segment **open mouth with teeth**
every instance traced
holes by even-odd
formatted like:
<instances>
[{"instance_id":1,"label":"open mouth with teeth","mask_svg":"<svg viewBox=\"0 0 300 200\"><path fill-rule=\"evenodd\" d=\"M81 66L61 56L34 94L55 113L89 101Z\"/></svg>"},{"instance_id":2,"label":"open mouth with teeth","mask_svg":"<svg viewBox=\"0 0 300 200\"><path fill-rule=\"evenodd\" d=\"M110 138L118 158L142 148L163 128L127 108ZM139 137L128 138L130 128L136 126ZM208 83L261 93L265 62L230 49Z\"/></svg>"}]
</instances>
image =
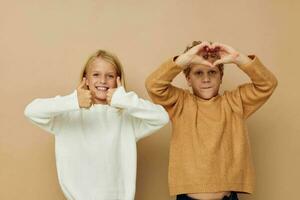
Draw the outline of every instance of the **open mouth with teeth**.
<instances>
[{"instance_id":1,"label":"open mouth with teeth","mask_svg":"<svg viewBox=\"0 0 300 200\"><path fill-rule=\"evenodd\" d=\"M106 92L109 88L110 87L102 86L95 86L95 88L99 91Z\"/></svg>"}]
</instances>

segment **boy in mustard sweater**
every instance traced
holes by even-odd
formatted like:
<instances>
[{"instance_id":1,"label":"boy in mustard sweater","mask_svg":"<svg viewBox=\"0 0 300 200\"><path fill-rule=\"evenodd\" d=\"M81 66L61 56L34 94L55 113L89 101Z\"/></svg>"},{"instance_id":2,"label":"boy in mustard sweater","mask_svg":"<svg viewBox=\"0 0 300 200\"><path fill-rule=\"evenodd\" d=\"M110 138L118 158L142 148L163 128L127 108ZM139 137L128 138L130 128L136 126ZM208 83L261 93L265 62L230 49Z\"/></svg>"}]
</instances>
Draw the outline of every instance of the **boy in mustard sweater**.
<instances>
[{"instance_id":1,"label":"boy in mustard sweater","mask_svg":"<svg viewBox=\"0 0 300 200\"><path fill-rule=\"evenodd\" d=\"M150 96L154 102L162 105L167 111L172 122L172 135L170 147L169 170L169 189L171 195L177 195L177 200L199 199L203 200L238 199L237 192L252 193L254 188L254 169L252 161L248 133L245 122L247 118L266 102L276 88L277 82L275 77L260 61L256 56L247 56L224 44L205 42L194 42L184 53L165 62L146 79L146 87ZM238 86L234 91L226 91L219 95L219 88L222 82L223 70L223 64L234 63L251 78L251 82ZM193 92L172 86L171 82L182 70L185 75L186 79Z\"/></svg>"}]
</instances>

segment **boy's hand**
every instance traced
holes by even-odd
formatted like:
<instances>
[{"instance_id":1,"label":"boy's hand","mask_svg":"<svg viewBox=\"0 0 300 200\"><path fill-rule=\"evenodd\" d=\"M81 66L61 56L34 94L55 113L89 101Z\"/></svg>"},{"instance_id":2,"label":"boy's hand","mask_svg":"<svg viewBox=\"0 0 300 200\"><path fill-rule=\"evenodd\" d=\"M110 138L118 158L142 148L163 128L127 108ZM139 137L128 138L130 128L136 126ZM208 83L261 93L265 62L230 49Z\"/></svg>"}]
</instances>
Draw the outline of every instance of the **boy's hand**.
<instances>
[{"instance_id":1,"label":"boy's hand","mask_svg":"<svg viewBox=\"0 0 300 200\"><path fill-rule=\"evenodd\" d=\"M122 84L120 80L120 78L118 75L117 80L117 88L116 88L112 88L108 89L106 100L109 105L111 104L111 100L113 95L116 90L118 88L122 86Z\"/></svg>"},{"instance_id":2,"label":"boy's hand","mask_svg":"<svg viewBox=\"0 0 300 200\"><path fill-rule=\"evenodd\" d=\"M206 47L211 48L211 44L208 42L205 41L200 44L195 46L179 56L175 61L175 62L177 65L182 67L185 68L192 64L201 64L213 67L213 64L211 63L203 57L206 51Z\"/></svg>"},{"instance_id":3,"label":"boy's hand","mask_svg":"<svg viewBox=\"0 0 300 200\"><path fill-rule=\"evenodd\" d=\"M80 109L81 108L88 108L92 105L93 101L92 99L92 95L91 91L87 89L86 83L86 79L85 76L77 88L77 96Z\"/></svg>"},{"instance_id":4,"label":"boy's hand","mask_svg":"<svg viewBox=\"0 0 300 200\"><path fill-rule=\"evenodd\" d=\"M240 53L233 48L231 46L219 43L213 43L212 46L213 49L218 48L219 50L220 59L216 60L213 64L215 66L219 65L220 64L233 63L239 65L244 65L252 61L251 60L248 56Z\"/></svg>"}]
</instances>

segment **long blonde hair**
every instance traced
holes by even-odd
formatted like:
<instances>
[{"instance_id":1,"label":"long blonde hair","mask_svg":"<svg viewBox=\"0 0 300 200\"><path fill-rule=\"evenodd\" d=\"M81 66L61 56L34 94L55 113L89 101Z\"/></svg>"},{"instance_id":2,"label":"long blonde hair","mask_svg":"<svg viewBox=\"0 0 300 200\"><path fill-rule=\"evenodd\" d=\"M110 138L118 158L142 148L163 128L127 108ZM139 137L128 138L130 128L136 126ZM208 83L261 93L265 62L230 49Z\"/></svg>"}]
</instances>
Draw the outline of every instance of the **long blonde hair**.
<instances>
[{"instance_id":1,"label":"long blonde hair","mask_svg":"<svg viewBox=\"0 0 300 200\"><path fill-rule=\"evenodd\" d=\"M80 81L82 81L83 77L86 77L87 71L88 68L93 61L98 58L101 58L110 63L114 66L117 74L118 77L119 75L122 85L126 90L125 77L122 65L120 61L116 55L107 51L103 50L99 49L101 50L98 50L93 54L89 57L80 75Z\"/></svg>"}]
</instances>

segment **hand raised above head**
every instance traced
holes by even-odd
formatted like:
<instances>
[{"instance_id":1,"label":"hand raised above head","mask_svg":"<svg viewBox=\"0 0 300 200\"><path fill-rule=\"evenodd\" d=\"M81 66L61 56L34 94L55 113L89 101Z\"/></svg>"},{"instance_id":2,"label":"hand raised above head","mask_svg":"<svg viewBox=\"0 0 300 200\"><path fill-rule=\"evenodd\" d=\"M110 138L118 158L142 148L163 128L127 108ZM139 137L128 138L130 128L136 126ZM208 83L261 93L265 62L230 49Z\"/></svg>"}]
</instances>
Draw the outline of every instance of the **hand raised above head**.
<instances>
[{"instance_id":1,"label":"hand raised above head","mask_svg":"<svg viewBox=\"0 0 300 200\"><path fill-rule=\"evenodd\" d=\"M175 61L176 64L184 68L185 68L192 64L201 64L213 67L212 63L205 59L204 55L206 54L207 50L207 48L211 48L211 44L209 42L205 41L191 48L187 48L189 49L184 53L179 56Z\"/></svg>"},{"instance_id":2,"label":"hand raised above head","mask_svg":"<svg viewBox=\"0 0 300 200\"><path fill-rule=\"evenodd\" d=\"M222 64L233 63L239 65L245 64L251 61L249 57L239 52L232 47L228 45L219 43L214 43L213 42L212 47L216 49L217 47L219 50L219 52L220 58L216 60L213 64L215 66Z\"/></svg>"}]
</instances>

